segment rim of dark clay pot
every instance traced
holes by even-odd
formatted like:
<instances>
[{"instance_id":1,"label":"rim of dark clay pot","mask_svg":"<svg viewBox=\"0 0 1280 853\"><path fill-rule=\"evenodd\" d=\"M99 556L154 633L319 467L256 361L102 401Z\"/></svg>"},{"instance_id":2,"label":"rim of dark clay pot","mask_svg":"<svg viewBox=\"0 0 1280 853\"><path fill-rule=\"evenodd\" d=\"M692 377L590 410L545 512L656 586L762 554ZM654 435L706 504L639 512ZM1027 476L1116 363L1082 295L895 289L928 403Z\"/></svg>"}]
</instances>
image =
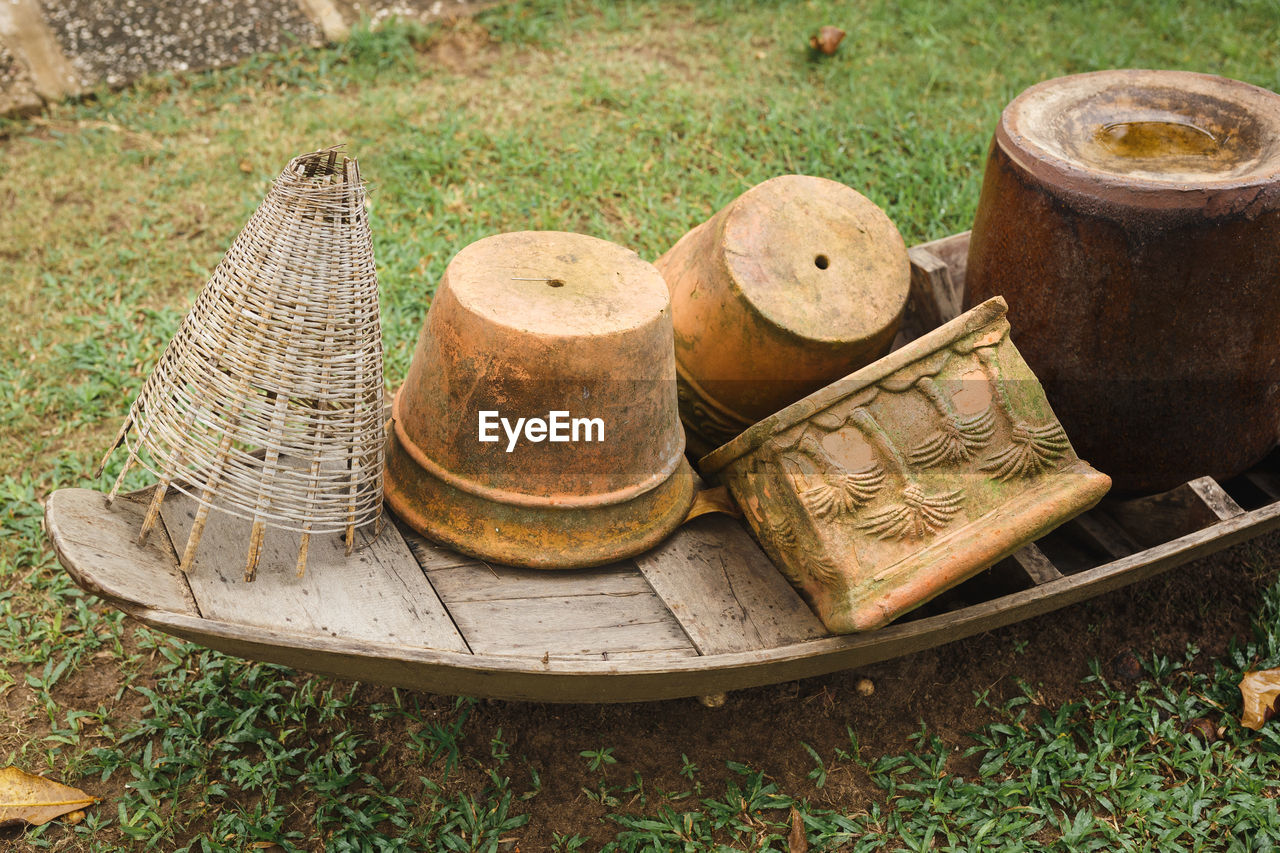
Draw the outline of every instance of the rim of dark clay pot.
<instances>
[{"instance_id":1,"label":"rim of dark clay pot","mask_svg":"<svg viewBox=\"0 0 1280 853\"><path fill-rule=\"evenodd\" d=\"M1004 109L993 142L1016 164L1065 200L1096 211L1099 202L1148 210L1195 211L1198 217L1257 213L1280 205L1280 95L1250 84L1220 76L1182 71L1130 69L1092 72L1049 79L1025 90Z\"/></svg>"}]
</instances>

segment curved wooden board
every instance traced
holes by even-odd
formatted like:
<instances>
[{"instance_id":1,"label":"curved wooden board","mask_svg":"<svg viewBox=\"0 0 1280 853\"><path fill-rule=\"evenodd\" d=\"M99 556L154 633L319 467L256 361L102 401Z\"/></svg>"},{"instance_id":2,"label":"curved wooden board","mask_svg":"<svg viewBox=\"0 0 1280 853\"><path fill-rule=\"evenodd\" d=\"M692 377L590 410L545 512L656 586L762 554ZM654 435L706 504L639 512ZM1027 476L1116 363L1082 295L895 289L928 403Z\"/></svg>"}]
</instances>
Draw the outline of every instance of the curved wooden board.
<instances>
[{"instance_id":1,"label":"curved wooden board","mask_svg":"<svg viewBox=\"0 0 1280 853\"><path fill-rule=\"evenodd\" d=\"M468 653L465 642L395 525L388 522L376 538L361 530L353 554L347 555L342 534L312 535L305 574L298 576L294 567L299 550L300 533L268 528L261 545L261 569L252 583L243 581L243 568L252 529L251 522L220 512L210 513L190 571L185 579L203 618L292 632L422 645ZM196 500L176 491L165 498L161 511L164 527L174 541L186 544L198 507Z\"/></svg>"},{"instance_id":2,"label":"curved wooden board","mask_svg":"<svg viewBox=\"0 0 1280 853\"><path fill-rule=\"evenodd\" d=\"M101 550L74 545L64 533L79 505L55 492L46 507L46 524L62 562L79 583L91 590L109 590L111 601L144 622L163 631L232 654L344 678L442 693L552 702L626 702L696 696L826 674L929 648L1042 614L1149 577L1280 526L1280 502L1242 514L1130 556L1020 592L958 610L858 635L830 636L771 648L691 657L641 656L609 661L591 657L545 659L451 652L437 649L277 631L206 619L189 609L166 609L153 601L143 572L134 572L128 581L121 577L103 578L93 564ZM128 539L127 524L110 528L114 537Z\"/></svg>"},{"instance_id":3,"label":"curved wooden board","mask_svg":"<svg viewBox=\"0 0 1280 853\"><path fill-rule=\"evenodd\" d=\"M104 494L86 489L64 489L53 492L47 499L45 509L45 529L57 556L79 586L123 608L143 604L170 612L200 615L186 579L178 569L177 556L164 529L158 526L144 546L136 543L152 490L118 497L108 508Z\"/></svg>"}]
</instances>

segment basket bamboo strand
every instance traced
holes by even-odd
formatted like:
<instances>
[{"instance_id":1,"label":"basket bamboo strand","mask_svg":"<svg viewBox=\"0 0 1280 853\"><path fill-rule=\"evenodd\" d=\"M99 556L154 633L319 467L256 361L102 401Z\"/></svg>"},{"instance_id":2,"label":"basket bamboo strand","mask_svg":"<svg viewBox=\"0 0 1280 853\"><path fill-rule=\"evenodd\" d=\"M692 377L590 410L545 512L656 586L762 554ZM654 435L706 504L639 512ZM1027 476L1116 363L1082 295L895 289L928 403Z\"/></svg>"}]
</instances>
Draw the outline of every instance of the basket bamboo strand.
<instances>
[{"instance_id":1,"label":"basket bamboo strand","mask_svg":"<svg viewBox=\"0 0 1280 853\"><path fill-rule=\"evenodd\" d=\"M179 565L190 572L210 510L216 510L252 521L244 579L253 580L268 527L301 532L297 570L303 573L311 536L342 532L350 554L358 527L380 529L384 435L382 353L376 275L363 185L357 162L334 147L292 159L223 258L140 391L98 472L119 446L125 446L129 456L107 499L112 501L132 465L140 465L159 479L138 538L143 542L155 526L165 494L176 488L200 504Z\"/></svg>"}]
</instances>

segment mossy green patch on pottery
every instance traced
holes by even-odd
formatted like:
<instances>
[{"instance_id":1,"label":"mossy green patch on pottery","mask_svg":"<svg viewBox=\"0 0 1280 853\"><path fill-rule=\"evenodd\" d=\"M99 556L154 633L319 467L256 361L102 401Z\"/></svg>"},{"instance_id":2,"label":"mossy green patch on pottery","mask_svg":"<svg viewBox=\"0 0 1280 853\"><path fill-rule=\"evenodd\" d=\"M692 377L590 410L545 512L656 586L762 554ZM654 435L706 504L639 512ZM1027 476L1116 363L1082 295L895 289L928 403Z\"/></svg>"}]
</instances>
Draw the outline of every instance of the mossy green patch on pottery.
<instances>
[{"instance_id":1,"label":"mossy green patch on pottery","mask_svg":"<svg viewBox=\"0 0 1280 853\"><path fill-rule=\"evenodd\" d=\"M1005 302L996 297L891 354L768 418L702 460L702 471L722 477L773 560L808 600L830 631L847 632L878 628L978 572L1097 503L1111 482L1077 457L1035 378L1010 341Z\"/></svg>"}]
</instances>

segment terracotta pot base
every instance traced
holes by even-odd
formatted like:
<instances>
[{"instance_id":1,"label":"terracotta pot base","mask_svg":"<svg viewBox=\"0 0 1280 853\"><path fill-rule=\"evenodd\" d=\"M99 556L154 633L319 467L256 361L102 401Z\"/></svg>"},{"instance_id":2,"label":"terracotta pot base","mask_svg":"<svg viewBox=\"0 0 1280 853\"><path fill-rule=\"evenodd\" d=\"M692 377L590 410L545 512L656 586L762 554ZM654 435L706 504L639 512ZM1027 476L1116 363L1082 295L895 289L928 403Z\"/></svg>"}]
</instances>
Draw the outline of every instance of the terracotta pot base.
<instances>
[{"instance_id":1,"label":"terracotta pot base","mask_svg":"<svg viewBox=\"0 0 1280 853\"><path fill-rule=\"evenodd\" d=\"M682 521L692 501L692 476L677 413L676 375L668 292L658 271L631 251L595 237L559 232L517 232L487 237L463 249L451 260L433 299L405 381L395 399L386 498L395 512L424 534L465 552L510 565L570 569L622 559L656 544ZM556 432L567 420L574 424L570 432Z\"/></svg>"},{"instance_id":2,"label":"terracotta pot base","mask_svg":"<svg viewBox=\"0 0 1280 853\"><path fill-rule=\"evenodd\" d=\"M655 262L671 292L681 418L692 450L706 452L744 431L749 425L887 353L901 321L909 291L909 264L903 239L887 216L867 198L838 182L810 176L784 175L755 186L688 233Z\"/></svg>"}]
</instances>

